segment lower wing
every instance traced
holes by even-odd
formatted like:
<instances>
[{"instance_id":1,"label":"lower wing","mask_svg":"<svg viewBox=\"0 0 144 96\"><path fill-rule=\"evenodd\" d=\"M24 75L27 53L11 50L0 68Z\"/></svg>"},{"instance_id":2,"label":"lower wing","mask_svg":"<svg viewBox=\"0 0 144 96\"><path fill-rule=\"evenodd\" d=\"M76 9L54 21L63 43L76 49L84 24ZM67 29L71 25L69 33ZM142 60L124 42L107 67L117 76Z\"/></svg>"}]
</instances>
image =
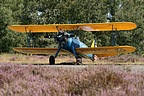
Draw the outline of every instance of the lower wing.
<instances>
[{"instance_id":1,"label":"lower wing","mask_svg":"<svg viewBox=\"0 0 144 96\"><path fill-rule=\"evenodd\" d=\"M55 54L57 52L58 48L33 48L23 47L21 48L13 48L13 50L21 53L30 54ZM58 53L61 54L72 54L70 52L63 49L60 49L62 50Z\"/></svg>"},{"instance_id":2,"label":"lower wing","mask_svg":"<svg viewBox=\"0 0 144 96\"><path fill-rule=\"evenodd\" d=\"M76 48L76 52L80 54L95 54L98 56L96 57L101 57L114 56L115 55L127 53L134 52L136 48L131 46L109 46L105 47L97 47L83 48Z\"/></svg>"},{"instance_id":3,"label":"lower wing","mask_svg":"<svg viewBox=\"0 0 144 96\"><path fill-rule=\"evenodd\" d=\"M112 56L120 54L134 52L136 48L131 46L109 46L107 47L98 47L82 48L76 48L76 51L79 55L80 53L83 57L87 57L87 54L96 54L98 58L99 57L103 57ZM24 47L20 48L13 48L14 51L15 49L15 51L27 54L55 54L57 52L58 48L33 48ZM72 54L72 53L66 50L62 49L61 50L59 53L60 54Z\"/></svg>"}]
</instances>

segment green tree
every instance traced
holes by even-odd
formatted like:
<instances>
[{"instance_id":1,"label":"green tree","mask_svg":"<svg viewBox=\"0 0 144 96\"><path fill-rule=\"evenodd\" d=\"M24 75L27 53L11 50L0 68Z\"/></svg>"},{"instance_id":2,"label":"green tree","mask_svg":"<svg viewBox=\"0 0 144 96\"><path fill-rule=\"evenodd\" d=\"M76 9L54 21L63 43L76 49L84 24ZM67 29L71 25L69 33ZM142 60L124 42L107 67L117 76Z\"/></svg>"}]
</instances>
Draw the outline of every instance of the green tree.
<instances>
[{"instance_id":1,"label":"green tree","mask_svg":"<svg viewBox=\"0 0 144 96\"><path fill-rule=\"evenodd\" d=\"M143 11L144 7L144 1L142 0L81 0L28 0L4 0L6 1L1 0L0 3L1 4L0 9L1 13L0 18L0 48L1 52L11 51L10 50L11 48L15 46L25 46L25 34L13 32L11 31L5 27L8 23L8 25L17 24L53 24L74 23L103 23L107 21L106 14L109 12L113 16L111 21L120 22L134 22L136 23L138 28L134 30L128 31L118 31L116 37L117 35L116 45L131 45L137 47L137 53L142 54L143 54L144 46L143 47L144 39L144 30L143 32L144 26L143 27L144 19L143 20L144 13ZM94 36L97 41L99 46L107 46L111 45L111 33L107 32L94 32L92 33L90 32L79 31L75 34L78 35L83 42L90 46ZM55 47L54 40L45 40L41 37L43 37L46 35L52 35L55 33L44 33L40 34L33 34L34 39L36 43L35 42L35 46L40 47L44 47L46 46L51 47L51 46Z\"/></svg>"},{"instance_id":2,"label":"green tree","mask_svg":"<svg viewBox=\"0 0 144 96\"><path fill-rule=\"evenodd\" d=\"M137 24L137 28L134 30L126 32L120 32L118 40L120 45L126 45L126 44L134 46L137 48L137 52L136 53L140 54L144 53L144 44L143 46L144 40L144 25L143 27L144 19L143 20L144 12L143 13L144 6L144 1L142 0L125 0L121 1L121 3L119 7L119 10L117 11L116 16L117 20L122 21L128 21L135 22Z\"/></svg>"},{"instance_id":3,"label":"green tree","mask_svg":"<svg viewBox=\"0 0 144 96\"><path fill-rule=\"evenodd\" d=\"M6 0L4 1L2 0L0 4L1 7L0 8L1 15L0 16L0 52L10 52L12 47L17 46L22 46L24 38L23 40L23 34L19 33L17 33L13 32L8 29L7 30L7 25L16 24L17 24L18 18L17 20L16 14L19 14L15 12L20 9L15 10L17 9L14 7L19 7L16 5L18 4L16 3L21 0L19 0L17 1L17 0L13 1L15 0Z\"/></svg>"}]
</instances>

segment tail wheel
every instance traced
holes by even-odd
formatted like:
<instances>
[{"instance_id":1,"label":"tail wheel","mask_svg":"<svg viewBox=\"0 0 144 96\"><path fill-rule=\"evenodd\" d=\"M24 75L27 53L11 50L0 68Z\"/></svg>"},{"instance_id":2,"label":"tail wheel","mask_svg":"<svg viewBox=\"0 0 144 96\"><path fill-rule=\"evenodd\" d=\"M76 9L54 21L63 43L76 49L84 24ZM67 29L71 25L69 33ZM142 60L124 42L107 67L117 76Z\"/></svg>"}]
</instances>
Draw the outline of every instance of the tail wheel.
<instances>
[{"instance_id":1,"label":"tail wheel","mask_svg":"<svg viewBox=\"0 0 144 96\"><path fill-rule=\"evenodd\" d=\"M56 64L55 63L55 57L54 56L50 56L49 60L49 64L52 65Z\"/></svg>"}]
</instances>

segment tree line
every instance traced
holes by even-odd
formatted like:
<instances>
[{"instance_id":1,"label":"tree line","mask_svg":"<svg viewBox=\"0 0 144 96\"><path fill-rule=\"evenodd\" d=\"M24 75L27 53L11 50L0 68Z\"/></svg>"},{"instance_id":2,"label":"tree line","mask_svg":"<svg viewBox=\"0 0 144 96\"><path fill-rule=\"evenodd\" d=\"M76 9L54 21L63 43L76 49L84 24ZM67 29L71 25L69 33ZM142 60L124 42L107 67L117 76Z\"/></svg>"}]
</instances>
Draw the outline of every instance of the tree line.
<instances>
[{"instance_id":1,"label":"tree line","mask_svg":"<svg viewBox=\"0 0 144 96\"><path fill-rule=\"evenodd\" d=\"M60 24L87 23L103 23L107 21L107 15L109 12L112 16L111 21L114 22L133 22L137 24L137 28L133 30L127 31L118 31L114 37L117 38L115 44L116 45L128 45L133 46L137 48L136 54L144 54L144 25L143 27L144 19L144 0L0 0L0 13L1 11L0 20L0 52L12 52L12 48L15 47L19 47L26 46L26 34L22 33L14 32L8 29L7 26L12 25L34 24ZM98 44L98 46L110 46L111 44L112 33L110 32L87 32L81 31L77 33L77 34L83 42L90 46L94 37ZM53 39L44 39L42 38L46 35L53 35L53 33L43 33L39 34L31 34L33 35L33 39L35 43L35 47L56 47L56 44Z\"/></svg>"}]
</instances>

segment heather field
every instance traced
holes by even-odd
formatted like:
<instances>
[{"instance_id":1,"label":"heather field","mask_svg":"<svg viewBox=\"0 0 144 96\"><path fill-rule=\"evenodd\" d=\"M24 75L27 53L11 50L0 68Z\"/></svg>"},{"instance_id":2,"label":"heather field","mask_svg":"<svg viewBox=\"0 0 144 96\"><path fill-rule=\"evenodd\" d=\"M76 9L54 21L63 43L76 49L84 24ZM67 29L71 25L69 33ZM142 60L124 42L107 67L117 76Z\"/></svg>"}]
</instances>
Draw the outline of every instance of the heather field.
<instances>
[{"instance_id":1,"label":"heather field","mask_svg":"<svg viewBox=\"0 0 144 96\"><path fill-rule=\"evenodd\" d=\"M16 55L10 54L1 54L0 57L0 96L144 96L144 73L143 75L144 70L137 70L133 71L130 67L126 67L127 64L138 64L135 66L139 66L139 64L143 64L144 60L144 58L136 56L130 55L114 57L106 58L102 58L94 62L99 65L95 65L90 61L86 59L82 60L88 65L84 65L81 67L77 67L80 65L75 65L75 67L72 67L68 65L58 65L59 67L43 65L31 65L34 64L48 64L47 62L48 56L31 56L15 54ZM64 62L64 60L67 62L74 62L74 58L73 58L62 56L57 59L57 62ZM126 65L114 65L117 64L121 64L119 63L124 64ZM68 67L63 67L66 66Z\"/></svg>"}]
</instances>

